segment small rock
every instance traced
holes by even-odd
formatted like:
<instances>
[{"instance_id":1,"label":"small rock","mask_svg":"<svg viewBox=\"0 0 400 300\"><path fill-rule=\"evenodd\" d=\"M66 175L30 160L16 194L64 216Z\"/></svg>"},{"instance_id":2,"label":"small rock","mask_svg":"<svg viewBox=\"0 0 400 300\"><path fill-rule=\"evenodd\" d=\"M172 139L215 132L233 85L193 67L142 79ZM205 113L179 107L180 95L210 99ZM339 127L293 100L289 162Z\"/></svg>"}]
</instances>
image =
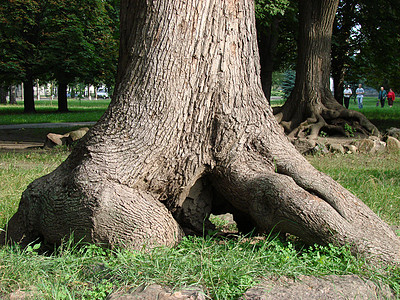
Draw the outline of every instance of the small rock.
<instances>
[{"instance_id":1,"label":"small rock","mask_svg":"<svg viewBox=\"0 0 400 300\"><path fill-rule=\"evenodd\" d=\"M82 138L89 130L88 126L77 130L73 131L69 133L69 138L73 141L75 141Z\"/></svg>"},{"instance_id":2,"label":"small rock","mask_svg":"<svg viewBox=\"0 0 400 300\"><path fill-rule=\"evenodd\" d=\"M328 147L330 151L330 152L334 153L338 153L343 154L345 153L345 151L344 147L340 144L329 144Z\"/></svg>"},{"instance_id":3,"label":"small rock","mask_svg":"<svg viewBox=\"0 0 400 300\"><path fill-rule=\"evenodd\" d=\"M356 153L357 151L357 147L354 145L346 145L344 146L347 151L352 153Z\"/></svg>"},{"instance_id":4,"label":"small rock","mask_svg":"<svg viewBox=\"0 0 400 300\"><path fill-rule=\"evenodd\" d=\"M63 145L63 135L53 133L49 133L48 135L47 133L46 139L44 143L44 147L51 148L58 145Z\"/></svg>"},{"instance_id":5,"label":"small rock","mask_svg":"<svg viewBox=\"0 0 400 300\"><path fill-rule=\"evenodd\" d=\"M400 129L398 128L393 127L389 129L386 132L387 135L390 136L391 136L399 140L400 140Z\"/></svg>"},{"instance_id":6,"label":"small rock","mask_svg":"<svg viewBox=\"0 0 400 300\"><path fill-rule=\"evenodd\" d=\"M163 300L206 300L205 296L203 292L200 287L195 287L187 288L181 291L173 292L170 288L161 286L156 284L154 284L147 286L143 285L126 293L122 292L118 292L110 294L106 299L109 300L152 300L156 299Z\"/></svg>"},{"instance_id":7,"label":"small rock","mask_svg":"<svg viewBox=\"0 0 400 300\"><path fill-rule=\"evenodd\" d=\"M292 139L291 141L295 147L300 153L305 154L306 154L313 151L313 147L314 149L316 145L316 142L315 141L303 138Z\"/></svg>"},{"instance_id":8,"label":"small rock","mask_svg":"<svg viewBox=\"0 0 400 300\"><path fill-rule=\"evenodd\" d=\"M400 141L397 139L391 136L390 135L387 139L386 144L386 148L389 153L396 153L400 151Z\"/></svg>"},{"instance_id":9,"label":"small rock","mask_svg":"<svg viewBox=\"0 0 400 300\"><path fill-rule=\"evenodd\" d=\"M358 147L359 151L363 153L370 153L374 146L374 142L370 139L364 139L360 141L359 140Z\"/></svg>"},{"instance_id":10,"label":"small rock","mask_svg":"<svg viewBox=\"0 0 400 300\"><path fill-rule=\"evenodd\" d=\"M330 275L321 278L310 276L300 276L296 280L286 277L282 277L278 279L272 279L266 280L257 286L248 290L240 299L243 300L276 300L285 299L289 300L306 299L323 299L327 300L350 299L396 299L390 288L386 284L379 287L371 281L364 280L354 275L346 275L342 276L334 275Z\"/></svg>"}]
</instances>

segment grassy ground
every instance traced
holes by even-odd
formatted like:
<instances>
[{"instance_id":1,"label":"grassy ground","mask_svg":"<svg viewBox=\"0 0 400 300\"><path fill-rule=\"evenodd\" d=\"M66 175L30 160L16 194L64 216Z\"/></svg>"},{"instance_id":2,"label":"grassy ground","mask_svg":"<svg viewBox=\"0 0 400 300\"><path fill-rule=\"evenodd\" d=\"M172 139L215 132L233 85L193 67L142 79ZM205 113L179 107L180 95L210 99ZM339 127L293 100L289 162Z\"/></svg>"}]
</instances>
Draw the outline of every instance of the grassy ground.
<instances>
[{"instance_id":1,"label":"grassy ground","mask_svg":"<svg viewBox=\"0 0 400 300\"><path fill-rule=\"evenodd\" d=\"M37 112L32 114L23 114L23 102L19 100L17 105L0 105L0 125L15 124L38 123L78 122L89 121L97 121L102 115L110 103L110 100L74 100L70 99L68 102L69 113L57 113L57 102L55 101L45 100L35 101L35 107Z\"/></svg>"},{"instance_id":2,"label":"grassy ground","mask_svg":"<svg viewBox=\"0 0 400 300\"><path fill-rule=\"evenodd\" d=\"M352 256L347 248L326 247L316 246L312 248L271 237L252 239L240 236L230 239L207 236L206 238L187 237L175 248L158 248L148 252L134 252L122 249L105 250L92 245L73 245L67 240L52 253L38 254L38 245L32 245L24 250L9 246L0 248L0 298L15 290L32 290L37 299L104 299L108 293L115 289L143 284L157 283L178 288L185 285L201 285L212 299L236 299L247 289L255 284L259 278L272 275L284 275L296 277L302 274L322 275L331 274L358 274L377 282L387 282L400 298L400 269L386 266L380 268L369 265L361 258ZM317 168L328 174L359 197L389 224L400 226L400 155L384 154L374 155L358 154L354 155L332 155L308 157L309 161ZM21 194L30 182L56 168L68 155L67 149L56 149L50 151L0 152L0 228L4 228L5 224L16 211ZM43 107L37 102L38 113L26 116L21 113L22 106L0 106L0 124L77 121L96 121L104 111L109 101L72 101L69 105L73 113L64 114L50 113L56 110L55 103L43 102ZM392 126L399 127L400 106L397 102L393 108L375 107L375 99L366 98L363 112L382 129ZM50 129L32 131L39 136ZM352 102L351 109L357 107ZM67 129L58 129L62 133Z\"/></svg>"},{"instance_id":3,"label":"grassy ground","mask_svg":"<svg viewBox=\"0 0 400 300\"><path fill-rule=\"evenodd\" d=\"M127 286L137 286L144 283L157 283L178 288L185 285L202 285L212 299L236 299L247 289L255 284L259 278L274 275L284 275L296 277L302 274L322 275L331 274L358 274L377 282L389 283L400 298L400 269L388 267L377 268L369 265L362 259L352 256L347 248L325 247L315 246L311 248L275 238L249 239L241 236L231 239L223 239L209 236L204 239L195 237L187 237L176 248L159 248L149 252L134 252L122 249L105 250L92 245L73 245L67 241L52 254L38 254L35 244L24 250L8 246L0 249L0 297L18 289L33 290L39 298L56 299L102 299L113 290ZM378 155L333 155L308 157L312 164L330 175L362 199L387 222L394 225L400 225L400 173L400 156L384 154ZM22 192L33 179L49 172L68 156L68 152L64 149L49 151L35 151L15 153L0 153L0 175L2 179L0 183L0 228L4 228L7 221L16 210Z\"/></svg>"}]
</instances>

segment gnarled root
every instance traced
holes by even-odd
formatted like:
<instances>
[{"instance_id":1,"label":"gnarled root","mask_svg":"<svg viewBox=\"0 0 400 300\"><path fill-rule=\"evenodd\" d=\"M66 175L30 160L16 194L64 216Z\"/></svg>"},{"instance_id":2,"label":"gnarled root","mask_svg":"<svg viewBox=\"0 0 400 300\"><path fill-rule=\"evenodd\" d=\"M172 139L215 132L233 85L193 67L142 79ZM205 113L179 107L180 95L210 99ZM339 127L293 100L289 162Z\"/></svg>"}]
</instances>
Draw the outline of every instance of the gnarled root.
<instances>
[{"instance_id":1,"label":"gnarled root","mask_svg":"<svg viewBox=\"0 0 400 300\"><path fill-rule=\"evenodd\" d=\"M225 167L218 167L213 181L220 193L224 194L235 208L249 215L252 223L258 230L268 232L272 230L292 233L308 243L313 243L343 245L350 244L354 253L362 253L372 261L400 262L400 240L385 222L379 218L361 201L329 177L316 170L306 161L302 157L297 157L297 163L288 164L286 158L280 158L275 155L275 169L265 162L265 158L253 152L244 152L239 155Z\"/></svg>"},{"instance_id":2,"label":"gnarled root","mask_svg":"<svg viewBox=\"0 0 400 300\"><path fill-rule=\"evenodd\" d=\"M164 205L156 199L156 196L150 193L133 189L119 183L102 178L95 178L95 174L88 175L89 180L79 180L79 176L70 176L71 172L59 171L64 168L60 168L52 173L33 182L23 194L18 211L8 223L7 232L2 234L0 243L11 241L18 242L22 247L35 240L42 239L50 244L56 244L73 234L75 239L90 242L94 242L100 245L111 246L123 243L126 247L138 249L162 245L172 245L181 239L183 231Z\"/></svg>"}]
</instances>

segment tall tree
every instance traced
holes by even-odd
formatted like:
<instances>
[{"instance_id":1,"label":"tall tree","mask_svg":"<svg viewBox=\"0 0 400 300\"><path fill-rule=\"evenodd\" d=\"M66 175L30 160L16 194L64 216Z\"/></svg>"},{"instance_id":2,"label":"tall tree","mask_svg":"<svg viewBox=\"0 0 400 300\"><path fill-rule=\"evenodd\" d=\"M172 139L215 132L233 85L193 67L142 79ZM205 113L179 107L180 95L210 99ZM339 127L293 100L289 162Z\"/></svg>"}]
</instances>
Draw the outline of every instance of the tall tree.
<instances>
[{"instance_id":1,"label":"tall tree","mask_svg":"<svg viewBox=\"0 0 400 300\"><path fill-rule=\"evenodd\" d=\"M311 0L299 0L299 23L298 56L296 68L296 77L295 86L290 96L283 106L274 108L274 113L278 121L283 126L286 133L291 137L301 137L307 135L312 138L316 138L322 129L329 134L340 134L345 135L345 124L349 125L356 131L365 134L379 134L378 129L359 112L347 110L336 101L332 95L330 88L331 52L331 44L332 28L336 10L338 5L338 0L325 0L321 1Z\"/></svg>"},{"instance_id":2,"label":"tall tree","mask_svg":"<svg viewBox=\"0 0 400 300\"><path fill-rule=\"evenodd\" d=\"M354 61L353 59L354 55L358 50L356 39L353 36L357 23L358 7L357 3L360 1L352 0L340 0L334 23L333 30L332 55L332 75L334 87L334 96L339 104L343 105L343 93L345 81L345 75L351 67Z\"/></svg>"},{"instance_id":3,"label":"tall tree","mask_svg":"<svg viewBox=\"0 0 400 300\"><path fill-rule=\"evenodd\" d=\"M359 36L358 37L359 52L355 57L354 67L351 72L354 78L358 77L365 78L368 84L377 88L384 84L387 88L391 87L395 90L400 91L400 56L398 50L400 46L400 2L389 0L381 1L363 0L358 2L357 16Z\"/></svg>"},{"instance_id":4,"label":"tall tree","mask_svg":"<svg viewBox=\"0 0 400 300\"><path fill-rule=\"evenodd\" d=\"M84 1L64 1L49 1L46 7L46 19L45 26L46 30L45 53L45 63L54 75L58 83L58 111L68 111L67 100L67 86L77 78L88 84L95 83L105 77L106 71L116 69L116 54L117 44L113 34L113 25L107 11L108 4L103 1L96 0Z\"/></svg>"},{"instance_id":5,"label":"tall tree","mask_svg":"<svg viewBox=\"0 0 400 300\"><path fill-rule=\"evenodd\" d=\"M39 75L42 71L40 46L43 41L41 22L43 18L43 8L41 2L29 0L19 0L17 1L5 0L0 2L0 81L5 81L9 84L13 81L21 80L24 84L24 112L35 112L33 86L33 82Z\"/></svg>"},{"instance_id":6,"label":"tall tree","mask_svg":"<svg viewBox=\"0 0 400 300\"><path fill-rule=\"evenodd\" d=\"M265 96L270 101L272 85L272 74L283 65L278 63L282 60L282 56L288 60L288 54L294 52L294 48L290 51L290 43L287 39L282 41L287 35L283 32L289 32L284 25L288 24L292 16L293 8L288 9L290 2L286 0L258 0L255 2L256 14L256 22L261 68L261 80ZM284 51L279 52L279 50L285 46L287 46ZM288 40L293 42L294 38ZM281 59L278 58L279 55Z\"/></svg>"},{"instance_id":7,"label":"tall tree","mask_svg":"<svg viewBox=\"0 0 400 300\"><path fill-rule=\"evenodd\" d=\"M232 212L241 230L249 230L253 227L262 232L273 230L293 233L310 243L350 244L354 251L391 262L400 260L400 240L391 229L357 198L330 178L314 169L295 149L284 135L274 117L261 88L254 13L254 2L250 0L165 1L161 0L145 1L121 0L121 39L116 91L107 112L79 143L65 162L50 174L31 183L23 195L17 212L9 222L6 233L2 232L2 241L6 237L24 244L40 237L51 243L58 243L73 231L76 238L108 245L121 243L134 248L175 243L186 233L202 234L204 221L213 212Z\"/></svg>"}]
</instances>

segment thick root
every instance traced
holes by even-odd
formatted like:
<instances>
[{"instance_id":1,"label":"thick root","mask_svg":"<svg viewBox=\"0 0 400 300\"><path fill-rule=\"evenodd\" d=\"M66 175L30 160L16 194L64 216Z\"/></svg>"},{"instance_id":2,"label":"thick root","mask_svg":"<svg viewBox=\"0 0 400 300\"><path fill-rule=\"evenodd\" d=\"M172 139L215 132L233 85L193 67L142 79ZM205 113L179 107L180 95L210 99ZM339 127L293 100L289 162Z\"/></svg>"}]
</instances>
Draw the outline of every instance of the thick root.
<instances>
[{"instance_id":1,"label":"thick root","mask_svg":"<svg viewBox=\"0 0 400 300\"><path fill-rule=\"evenodd\" d=\"M218 189L231 203L235 208L246 213L251 217L251 221L258 230L268 232L272 230L292 233L309 243L313 243L343 245L350 244L354 253L361 253L372 261L380 261L400 263L400 240L385 222L379 218L361 201L329 177L317 171L305 161L300 164L286 165L286 159L281 160L276 156L276 169L271 169L270 165L263 163L264 159L261 156L255 159L255 154L244 153L225 168L218 168L214 182Z\"/></svg>"}]
</instances>

